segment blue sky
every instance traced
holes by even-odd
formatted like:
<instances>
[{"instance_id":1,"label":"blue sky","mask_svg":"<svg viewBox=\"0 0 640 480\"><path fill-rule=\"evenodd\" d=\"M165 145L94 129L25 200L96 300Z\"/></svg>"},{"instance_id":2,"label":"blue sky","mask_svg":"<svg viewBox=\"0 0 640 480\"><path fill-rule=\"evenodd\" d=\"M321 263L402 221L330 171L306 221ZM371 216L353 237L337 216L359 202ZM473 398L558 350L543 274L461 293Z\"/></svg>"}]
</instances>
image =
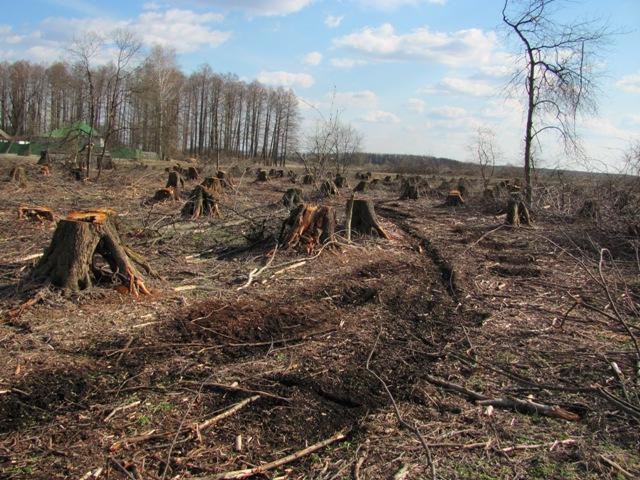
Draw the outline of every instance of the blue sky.
<instances>
[{"instance_id":1,"label":"blue sky","mask_svg":"<svg viewBox=\"0 0 640 480\"><path fill-rule=\"evenodd\" d=\"M208 62L216 72L231 72L246 80L258 79L266 84L290 86L301 97L305 128L310 128L318 118L317 108L326 114L333 106L363 134L365 150L380 152L426 154L469 160L468 147L479 125L493 128L506 163L521 164L523 114L517 98L506 98L503 88L506 76L515 63L501 23L502 0L161 0L146 2L115 0L104 2L81 0L31 0L4 10L0 26L0 59L13 60L24 58L46 64L66 57L65 48L74 36L91 29L106 33L116 27L127 27L137 32L147 47L158 43L176 48L181 68L187 73ZM598 75L601 92L599 114L582 120L581 125L586 151L599 167L616 168L629 142L640 137L640 0L590 0L570 3L564 19L580 18L601 19L613 29L626 33L614 36L600 60L602 71ZM575 161L565 157L552 134L543 140L539 163L545 166L576 166Z\"/></svg>"}]
</instances>

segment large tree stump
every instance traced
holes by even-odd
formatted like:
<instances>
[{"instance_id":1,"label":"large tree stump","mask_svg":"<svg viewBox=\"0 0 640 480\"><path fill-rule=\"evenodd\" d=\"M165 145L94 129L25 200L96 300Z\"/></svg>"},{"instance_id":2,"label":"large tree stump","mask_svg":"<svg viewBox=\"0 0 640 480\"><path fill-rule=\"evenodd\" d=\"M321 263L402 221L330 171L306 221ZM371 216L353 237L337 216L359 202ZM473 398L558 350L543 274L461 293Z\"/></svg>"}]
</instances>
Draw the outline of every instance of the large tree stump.
<instances>
[{"instance_id":1,"label":"large tree stump","mask_svg":"<svg viewBox=\"0 0 640 480\"><path fill-rule=\"evenodd\" d=\"M257 176L256 181L259 182L264 182L269 181L270 178L266 170L261 169L257 172Z\"/></svg>"},{"instance_id":2,"label":"large tree stump","mask_svg":"<svg viewBox=\"0 0 640 480\"><path fill-rule=\"evenodd\" d=\"M359 192L364 193L368 190L369 186L369 184L367 181L363 180L359 182L354 189L354 192Z\"/></svg>"},{"instance_id":3,"label":"large tree stump","mask_svg":"<svg viewBox=\"0 0 640 480\"><path fill-rule=\"evenodd\" d=\"M233 189L234 187L234 182L230 174L227 173L221 170L217 171L216 176L221 182L223 186L223 187Z\"/></svg>"},{"instance_id":4,"label":"large tree stump","mask_svg":"<svg viewBox=\"0 0 640 480\"><path fill-rule=\"evenodd\" d=\"M199 178L199 174L197 169L195 167L191 166L187 168L186 175L187 180L196 180Z\"/></svg>"},{"instance_id":5,"label":"large tree stump","mask_svg":"<svg viewBox=\"0 0 640 480\"><path fill-rule=\"evenodd\" d=\"M40 157L37 163L39 165L49 166L50 164L50 156L48 150L44 149L46 150L41 150L40 155Z\"/></svg>"},{"instance_id":6,"label":"large tree stump","mask_svg":"<svg viewBox=\"0 0 640 480\"><path fill-rule=\"evenodd\" d=\"M401 191L400 200L417 200L421 197L421 192L417 184L407 181L403 183L402 193Z\"/></svg>"},{"instance_id":7,"label":"large tree stump","mask_svg":"<svg viewBox=\"0 0 640 480\"><path fill-rule=\"evenodd\" d=\"M187 216L194 220L202 216L211 216L220 217L219 209L215 198L212 191L208 191L203 185L198 185L193 190L190 195L189 199L182 208L181 213L183 216Z\"/></svg>"},{"instance_id":8,"label":"large tree stump","mask_svg":"<svg viewBox=\"0 0 640 480\"><path fill-rule=\"evenodd\" d=\"M107 210L71 212L66 219L60 220L53 235L51 242L32 272L32 279L41 282L49 282L58 287L71 290L83 290L91 287L94 283L108 278L112 281L117 280L126 286L129 293L137 297L140 293L148 294L143 278L134 266L132 260L141 265L148 271L150 270L141 257L123 244L113 220L114 212ZM99 258L103 259L110 271L106 272L98 263Z\"/></svg>"},{"instance_id":9,"label":"large tree stump","mask_svg":"<svg viewBox=\"0 0 640 480\"><path fill-rule=\"evenodd\" d=\"M364 235L369 235L373 232L377 233L379 236L388 240L390 237L382 227L379 222L375 213L373 202L370 200L357 199L353 201L351 220L351 228L356 231ZM349 202L347 205L347 211L349 208Z\"/></svg>"},{"instance_id":10,"label":"large tree stump","mask_svg":"<svg viewBox=\"0 0 640 480\"><path fill-rule=\"evenodd\" d=\"M464 204L464 200L463 199L460 191L456 190L451 190L448 194L445 201L445 205L450 206L460 206Z\"/></svg>"},{"instance_id":11,"label":"large tree stump","mask_svg":"<svg viewBox=\"0 0 640 480\"><path fill-rule=\"evenodd\" d=\"M41 222L45 221L54 221L54 216L53 212L50 208L46 207L38 207L40 206L33 207L20 206L18 209L18 219L26 219L33 220Z\"/></svg>"},{"instance_id":12,"label":"large tree stump","mask_svg":"<svg viewBox=\"0 0 640 480\"><path fill-rule=\"evenodd\" d=\"M332 180L327 179L323 181L321 185L320 190L325 196L335 195L339 192L336 186Z\"/></svg>"},{"instance_id":13,"label":"large tree stump","mask_svg":"<svg viewBox=\"0 0 640 480\"><path fill-rule=\"evenodd\" d=\"M178 197L180 192L184 187L184 180L180 173L176 171L170 171L167 182L165 187L168 188L170 187L174 189Z\"/></svg>"},{"instance_id":14,"label":"large tree stump","mask_svg":"<svg viewBox=\"0 0 640 480\"><path fill-rule=\"evenodd\" d=\"M9 177L9 181L16 182L22 187L26 186L27 182L27 176L24 167L20 166L15 166L10 170Z\"/></svg>"},{"instance_id":15,"label":"large tree stump","mask_svg":"<svg viewBox=\"0 0 640 480\"><path fill-rule=\"evenodd\" d=\"M304 203L302 195L302 189L298 188L289 188L285 193L282 198L283 205L286 207L291 208L300 204Z\"/></svg>"},{"instance_id":16,"label":"large tree stump","mask_svg":"<svg viewBox=\"0 0 640 480\"><path fill-rule=\"evenodd\" d=\"M173 187L166 187L156 191L152 199L153 202L162 202L171 200L175 201L179 200L179 195L177 190Z\"/></svg>"},{"instance_id":17,"label":"large tree stump","mask_svg":"<svg viewBox=\"0 0 640 480\"><path fill-rule=\"evenodd\" d=\"M280 243L287 248L293 248L297 246L303 246L309 255L316 246L333 240L335 233L336 217L334 209L332 207L307 204L301 204L292 210L288 219L284 221L280 233Z\"/></svg>"},{"instance_id":18,"label":"large tree stump","mask_svg":"<svg viewBox=\"0 0 640 480\"><path fill-rule=\"evenodd\" d=\"M508 203L507 208L507 212L506 223L515 227L517 227L522 224L526 225L530 225L531 221L530 214L526 205L521 199L517 198L511 198Z\"/></svg>"},{"instance_id":19,"label":"large tree stump","mask_svg":"<svg viewBox=\"0 0 640 480\"><path fill-rule=\"evenodd\" d=\"M206 177L201 184L204 187L208 190L216 194L223 194L223 187L221 182L219 178L215 177Z\"/></svg>"},{"instance_id":20,"label":"large tree stump","mask_svg":"<svg viewBox=\"0 0 640 480\"><path fill-rule=\"evenodd\" d=\"M349 185L346 177L339 174L337 174L335 178L334 182L337 188L347 188Z\"/></svg>"}]
</instances>

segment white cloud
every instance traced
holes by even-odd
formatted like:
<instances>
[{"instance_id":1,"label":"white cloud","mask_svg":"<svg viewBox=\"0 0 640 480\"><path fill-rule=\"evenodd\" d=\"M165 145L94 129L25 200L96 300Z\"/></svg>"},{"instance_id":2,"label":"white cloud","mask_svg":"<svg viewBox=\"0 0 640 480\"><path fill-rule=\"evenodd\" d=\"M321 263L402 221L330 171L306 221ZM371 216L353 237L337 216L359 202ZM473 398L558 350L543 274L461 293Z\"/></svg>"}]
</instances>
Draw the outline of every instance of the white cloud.
<instances>
[{"instance_id":1,"label":"white cloud","mask_svg":"<svg viewBox=\"0 0 640 480\"><path fill-rule=\"evenodd\" d=\"M310 88L315 82L314 78L310 75L305 73L294 73L283 71L263 71L258 74L257 80L264 84L276 86L282 86L289 87L300 86L304 88Z\"/></svg>"},{"instance_id":2,"label":"white cloud","mask_svg":"<svg viewBox=\"0 0 640 480\"><path fill-rule=\"evenodd\" d=\"M323 55L319 52L315 51L309 53L304 57L303 62L308 65L315 66L319 65L323 59Z\"/></svg>"},{"instance_id":3,"label":"white cloud","mask_svg":"<svg viewBox=\"0 0 640 480\"><path fill-rule=\"evenodd\" d=\"M7 34L11 32L12 28L10 25L7 25L4 24L0 25L0 34Z\"/></svg>"},{"instance_id":4,"label":"white cloud","mask_svg":"<svg viewBox=\"0 0 640 480\"><path fill-rule=\"evenodd\" d=\"M456 31L451 33L433 32L427 27L415 29L408 33L398 34L390 23L386 23L378 27L366 27L358 32L333 39L334 46L346 48L377 59L394 60L414 60L433 61L451 66L480 65L487 65L492 63L492 58L498 44L497 37L494 32L487 32L475 28Z\"/></svg>"},{"instance_id":5,"label":"white cloud","mask_svg":"<svg viewBox=\"0 0 640 480\"><path fill-rule=\"evenodd\" d=\"M335 92L335 102L340 105L344 106L361 107L373 107L377 104L378 98L374 92L369 90L361 90L363 91L347 92Z\"/></svg>"},{"instance_id":6,"label":"white cloud","mask_svg":"<svg viewBox=\"0 0 640 480\"><path fill-rule=\"evenodd\" d=\"M384 10L394 10L401 7L406 6L417 6L421 4L429 4L442 5L446 4L447 0L356 0L364 6L370 8L374 8Z\"/></svg>"},{"instance_id":7,"label":"white cloud","mask_svg":"<svg viewBox=\"0 0 640 480\"><path fill-rule=\"evenodd\" d=\"M201 3L207 4L215 6L244 11L251 15L262 16L281 16L297 12L311 4L313 0L201 0Z\"/></svg>"},{"instance_id":8,"label":"white cloud","mask_svg":"<svg viewBox=\"0 0 640 480\"><path fill-rule=\"evenodd\" d=\"M354 67L364 65L368 63L363 60L359 59L345 58L333 58L330 62L333 67L344 69L349 69Z\"/></svg>"},{"instance_id":9,"label":"white cloud","mask_svg":"<svg viewBox=\"0 0 640 480\"><path fill-rule=\"evenodd\" d=\"M621 78L616 84L620 89L628 93L640 93L640 72L637 73L626 75Z\"/></svg>"},{"instance_id":10,"label":"white cloud","mask_svg":"<svg viewBox=\"0 0 640 480\"><path fill-rule=\"evenodd\" d=\"M444 77L440 82L440 86L447 91L457 93L474 96L490 96L496 93L497 91L496 87L484 81L465 78L451 77Z\"/></svg>"},{"instance_id":11,"label":"white cloud","mask_svg":"<svg viewBox=\"0 0 640 480\"><path fill-rule=\"evenodd\" d=\"M369 123L399 123L400 119L393 113L380 110L376 110L370 112L364 116L359 119L363 121Z\"/></svg>"},{"instance_id":12,"label":"white cloud","mask_svg":"<svg viewBox=\"0 0 640 480\"><path fill-rule=\"evenodd\" d=\"M425 112L426 106L426 102L420 99L416 98L410 98L407 103L408 107L409 110L416 113L421 114Z\"/></svg>"},{"instance_id":13,"label":"white cloud","mask_svg":"<svg viewBox=\"0 0 640 480\"><path fill-rule=\"evenodd\" d=\"M324 23L327 27L331 29L336 28L339 26L344 18L344 16L337 16L329 15L325 17Z\"/></svg>"},{"instance_id":14,"label":"white cloud","mask_svg":"<svg viewBox=\"0 0 640 480\"><path fill-rule=\"evenodd\" d=\"M464 108L451 106L443 106L441 107L437 107L430 110L430 113L438 117L446 118L451 119L458 118L462 118L468 116L468 112Z\"/></svg>"}]
</instances>

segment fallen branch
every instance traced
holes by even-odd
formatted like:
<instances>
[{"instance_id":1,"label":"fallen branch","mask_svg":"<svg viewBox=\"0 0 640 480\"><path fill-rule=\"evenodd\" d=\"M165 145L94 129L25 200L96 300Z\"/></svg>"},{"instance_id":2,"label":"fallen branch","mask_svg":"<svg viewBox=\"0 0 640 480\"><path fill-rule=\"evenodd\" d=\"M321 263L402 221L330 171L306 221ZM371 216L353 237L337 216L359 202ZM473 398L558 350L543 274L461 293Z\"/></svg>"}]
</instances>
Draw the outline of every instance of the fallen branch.
<instances>
[{"instance_id":1,"label":"fallen branch","mask_svg":"<svg viewBox=\"0 0 640 480\"><path fill-rule=\"evenodd\" d=\"M599 457L603 462L612 467L620 473L624 475L626 477L630 479L637 478L637 476L626 470L621 466L619 464L608 458L603 455L599 455Z\"/></svg>"},{"instance_id":2,"label":"fallen branch","mask_svg":"<svg viewBox=\"0 0 640 480\"><path fill-rule=\"evenodd\" d=\"M258 395L263 397L270 398L286 402L291 402L291 399L260 390L255 390L242 387L235 385L229 385L212 382L208 382L201 385L204 387L208 387L216 389L247 393L249 394ZM199 383L197 382L190 382L188 381L184 383Z\"/></svg>"},{"instance_id":3,"label":"fallen branch","mask_svg":"<svg viewBox=\"0 0 640 480\"><path fill-rule=\"evenodd\" d=\"M237 288L237 291L239 291L249 287L257 277L267 269L269 268L275 257L278 249L278 243L276 243L273 252L271 256L265 265L259 269L255 268L249 274L247 282L242 286Z\"/></svg>"},{"instance_id":4,"label":"fallen branch","mask_svg":"<svg viewBox=\"0 0 640 480\"><path fill-rule=\"evenodd\" d=\"M214 425L220 421L233 415L240 410L249 404L261 398L261 395L254 395L254 396L247 398L236 404L230 408L219 414L198 424L193 424L193 430L199 433L209 428Z\"/></svg>"},{"instance_id":5,"label":"fallen branch","mask_svg":"<svg viewBox=\"0 0 640 480\"><path fill-rule=\"evenodd\" d=\"M227 472L211 476L201 477L201 480L235 480L248 478L282 466L304 457L321 449L331 444L346 438L347 434L347 430L342 430L329 438L289 455L268 463L251 468Z\"/></svg>"},{"instance_id":6,"label":"fallen branch","mask_svg":"<svg viewBox=\"0 0 640 480\"><path fill-rule=\"evenodd\" d=\"M533 413L554 418L562 419L570 421L580 421L580 416L572 412L570 412L558 406L553 406L542 404L528 400L523 400L515 398L491 398L477 392L468 389L459 385L436 378L429 375L425 375L425 379L430 383L461 394L481 405L490 405L501 408L514 410L520 412Z\"/></svg>"}]
</instances>

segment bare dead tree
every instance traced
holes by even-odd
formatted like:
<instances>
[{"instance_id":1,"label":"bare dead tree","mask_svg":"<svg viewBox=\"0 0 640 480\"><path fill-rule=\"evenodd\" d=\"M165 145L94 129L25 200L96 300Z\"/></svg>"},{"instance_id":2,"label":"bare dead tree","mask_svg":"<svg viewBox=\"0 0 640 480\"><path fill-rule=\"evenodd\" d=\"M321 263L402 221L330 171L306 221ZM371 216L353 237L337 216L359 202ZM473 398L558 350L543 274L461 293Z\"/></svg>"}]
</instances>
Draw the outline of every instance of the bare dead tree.
<instances>
[{"instance_id":1,"label":"bare dead tree","mask_svg":"<svg viewBox=\"0 0 640 480\"><path fill-rule=\"evenodd\" d=\"M565 24L555 16L566 0L505 0L502 12L502 19L521 44L520 53L525 61L509 83L518 90L523 86L526 93L526 120L524 136L524 167L525 201L530 208L532 201L532 172L533 168L532 153L534 141L538 141L541 133L552 130L559 134L567 151L580 152L575 125L578 115L596 111L594 95L597 90L594 59L609 34L605 26L591 21L575 21Z\"/></svg>"},{"instance_id":2,"label":"bare dead tree","mask_svg":"<svg viewBox=\"0 0 640 480\"><path fill-rule=\"evenodd\" d=\"M477 129L476 135L470 147L473 160L479 165L484 190L488 189L489 184L494 174L496 161L500 159L502 155L496 144L495 132L489 126L482 126Z\"/></svg>"}]
</instances>

